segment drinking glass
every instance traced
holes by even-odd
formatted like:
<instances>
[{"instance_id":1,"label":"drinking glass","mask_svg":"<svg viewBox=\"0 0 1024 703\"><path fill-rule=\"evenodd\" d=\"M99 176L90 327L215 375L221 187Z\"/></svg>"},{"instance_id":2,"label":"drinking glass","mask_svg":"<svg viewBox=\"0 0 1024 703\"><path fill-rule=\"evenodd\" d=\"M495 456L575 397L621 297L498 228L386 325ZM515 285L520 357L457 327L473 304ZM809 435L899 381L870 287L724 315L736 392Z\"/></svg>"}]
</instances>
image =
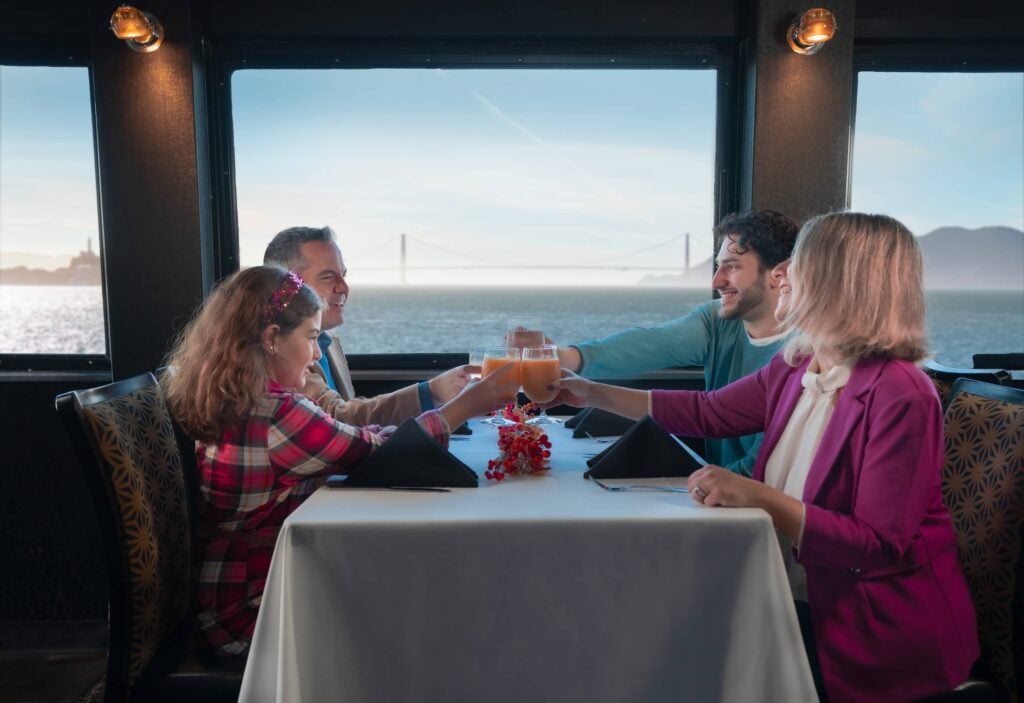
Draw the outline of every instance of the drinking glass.
<instances>
[{"instance_id":1,"label":"drinking glass","mask_svg":"<svg viewBox=\"0 0 1024 703\"><path fill-rule=\"evenodd\" d=\"M540 318L530 317L518 317L510 319L506 338L508 346L523 349L527 347L539 347L545 344L542 324Z\"/></svg>"},{"instance_id":2,"label":"drinking glass","mask_svg":"<svg viewBox=\"0 0 1024 703\"><path fill-rule=\"evenodd\" d=\"M553 344L544 344L534 347L527 347L522 350L521 374L523 390L529 399L538 404L550 402L557 395L557 391L549 389L550 385L558 381L561 375L557 346ZM527 421L528 424L558 424L562 420L548 416L542 405L539 415Z\"/></svg>"},{"instance_id":3,"label":"drinking glass","mask_svg":"<svg viewBox=\"0 0 1024 703\"><path fill-rule=\"evenodd\" d=\"M483 366L484 355L487 345L483 344L475 344L470 347L468 355L468 364L475 366ZM478 380L482 377L482 373L470 373L469 376L470 381L474 381Z\"/></svg>"},{"instance_id":4,"label":"drinking glass","mask_svg":"<svg viewBox=\"0 0 1024 703\"><path fill-rule=\"evenodd\" d=\"M504 345L499 346L489 346L484 349L482 367L482 376L487 376L503 366L511 364L515 367L513 373L515 378L521 379L521 349ZM484 423L499 426L507 426L517 424L498 415L488 419L483 420Z\"/></svg>"}]
</instances>

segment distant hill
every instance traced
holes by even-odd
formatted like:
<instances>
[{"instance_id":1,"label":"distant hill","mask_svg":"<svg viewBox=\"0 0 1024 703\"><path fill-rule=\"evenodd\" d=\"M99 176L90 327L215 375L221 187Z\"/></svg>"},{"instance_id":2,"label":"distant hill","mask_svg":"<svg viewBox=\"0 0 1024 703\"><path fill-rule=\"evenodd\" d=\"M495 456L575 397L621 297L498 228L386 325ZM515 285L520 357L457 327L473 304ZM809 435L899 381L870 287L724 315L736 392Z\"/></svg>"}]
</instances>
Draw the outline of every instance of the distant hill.
<instances>
[{"instance_id":1,"label":"distant hill","mask_svg":"<svg viewBox=\"0 0 1024 703\"><path fill-rule=\"evenodd\" d=\"M29 269L40 269L50 271L69 266L72 257L68 255L52 255L13 251L0 251L0 269L10 269L18 267L23 267Z\"/></svg>"},{"instance_id":2,"label":"distant hill","mask_svg":"<svg viewBox=\"0 0 1024 703\"><path fill-rule=\"evenodd\" d=\"M33 268L22 265L0 269L0 284L15 285L101 285L101 263L97 254L92 251L91 238L87 240L87 249L72 257L68 265L52 270Z\"/></svg>"},{"instance_id":3,"label":"distant hill","mask_svg":"<svg viewBox=\"0 0 1024 703\"><path fill-rule=\"evenodd\" d=\"M973 229L958 227L941 227L918 238L925 261L925 284L929 289L1024 289L1024 231L1009 227L992 226ZM637 284L648 286L709 287L712 275L711 258L694 267L686 274L645 275Z\"/></svg>"},{"instance_id":4,"label":"distant hill","mask_svg":"<svg viewBox=\"0 0 1024 703\"><path fill-rule=\"evenodd\" d=\"M925 261L925 285L930 288L958 289L973 288L998 289L1024 289L1024 232L1009 227L991 226L971 230L959 227L941 227L919 238Z\"/></svg>"},{"instance_id":5,"label":"distant hill","mask_svg":"<svg viewBox=\"0 0 1024 703\"><path fill-rule=\"evenodd\" d=\"M647 274L638 281L638 285L645 286L665 286L709 289L713 273L713 261L711 257L692 267L684 274Z\"/></svg>"}]
</instances>

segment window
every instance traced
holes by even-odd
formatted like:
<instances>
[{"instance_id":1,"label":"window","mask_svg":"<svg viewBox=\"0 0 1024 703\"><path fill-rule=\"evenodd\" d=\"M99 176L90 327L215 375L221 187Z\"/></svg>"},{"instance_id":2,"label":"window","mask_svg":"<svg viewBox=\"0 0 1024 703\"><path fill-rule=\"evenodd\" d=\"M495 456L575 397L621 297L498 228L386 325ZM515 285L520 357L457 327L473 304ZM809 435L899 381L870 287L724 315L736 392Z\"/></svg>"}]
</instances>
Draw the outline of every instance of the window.
<instances>
[{"instance_id":1,"label":"window","mask_svg":"<svg viewBox=\"0 0 1024 703\"><path fill-rule=\"evenodd\" d=\"M956 367L972 367L972 353L1024 351L1024 138L1024 73L961 74L957 73L860 72L858 79L852 186L852 209L894 215L918 235L925 256L925 281L928 292L928 321L933 353L937 362Z\"/></svg>"},{"instance_id":2,"label":"window","mask_svg":"<svg viewBox=\"0 0 1024 703\"><path fill-rule=\"evenodd\" d=\"M82 67L0 66L0 353L29 354L105 354L107 350L100 270L96 180L88 68Z\"/></svg>"},{"instance_id":3,"label":"window","mask_svg":"<svg viewBox=\"0 0 1024 703\"><path fill-rule=\"evenodd\" d=\"M509 318L521 314L540 317L550 338L566 343L679 316L710 297L716 119L716 70L671 69L438 69L238 70L231 82L240 265L260 264L265 246L277 231L293 225L332 226L337 232L353 288L341 337L348 353L465 352L472 341L502 333Z\"/></svg>"}]
</instances>

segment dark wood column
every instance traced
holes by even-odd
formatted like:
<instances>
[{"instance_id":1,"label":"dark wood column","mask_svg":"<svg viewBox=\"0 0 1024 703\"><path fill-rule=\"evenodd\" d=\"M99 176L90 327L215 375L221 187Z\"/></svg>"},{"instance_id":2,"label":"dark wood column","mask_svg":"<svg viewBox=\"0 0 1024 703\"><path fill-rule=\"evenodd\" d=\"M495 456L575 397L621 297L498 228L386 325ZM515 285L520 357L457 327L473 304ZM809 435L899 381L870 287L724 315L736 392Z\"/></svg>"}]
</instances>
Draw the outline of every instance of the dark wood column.
<instances>
[{"instance_id":1,"label":"dark wood column","mask_svg":"<svg viewBox=\"0 0 1024 703\"><path fill-rule=\"evenodd\" d=\"M194 1L188 0L148 0L139 6L159 19L167 32L162 46L153 53L135 53L109 31L107 22L117 3L92 0L89 13L89 31L92 52L99 191L112 370L116 380L158 367L176 330L185 322L212 282L211 225L201 46Z\"/></svg>"},{"instance_id":2,"label":"dark wood column","mask_svg":"<svg viewBox=\"0 0 1024 703\"><path fill-rule=\"evenodd\" d=\"M801 222L809 217L847 206L849 165L853 117L853 49L855 0L833 0L820 4L799 0L760 0L754 4L754 14L741 74L744 88L740 98L743 120L741 135L741 203L746 208L778 210ZM786 29L794 16L814 6L824 6L835 14L838 30L835 37L815 55L796 55L785 42Z\"/></svg>"}]
</instances>

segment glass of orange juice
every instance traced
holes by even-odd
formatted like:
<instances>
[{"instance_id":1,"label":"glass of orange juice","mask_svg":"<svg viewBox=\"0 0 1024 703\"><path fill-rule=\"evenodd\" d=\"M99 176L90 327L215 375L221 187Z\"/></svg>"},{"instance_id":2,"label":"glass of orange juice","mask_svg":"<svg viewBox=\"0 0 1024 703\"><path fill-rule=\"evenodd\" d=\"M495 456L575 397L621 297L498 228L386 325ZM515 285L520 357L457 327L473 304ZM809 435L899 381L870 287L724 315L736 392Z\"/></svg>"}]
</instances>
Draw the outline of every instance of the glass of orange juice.
<instances>
[{"instance_id":1,"label":"glass of orange juice","mask_svg":"<svg viewBox=\"0 0 1024 703\"><path fill-rule=\"evenodd\" d=\"M510 364L514 365L513 377L521 380L521 350L514 347L503 345L497 346L489 346L484 349L482 368L482 376L485 377L502 367ZM514 425L515 423L500 416L496 416L482 422L498 426Z\"/></svg>"},{"instance_id":2,"label":"glass of orange juice","mask_svg":"<svg viewBox=\"0 0 1024 703\"><path fill-rule=\"evenodd\" d=\"M541 320L535 317L519 317L510 319L506 337L508 346L512 346L521 349L528 347L537 347L545 344Z\"/></svg>"},{"instance_id":3,"label":"glass of orange juice","mask_svg":"<svg viewBox=\"0 0 1024 703\"><path fill-rule=\"evenodd\" d=\"M539 346L527 347L522 350L521 374L523 390L528 398L532 401L539 404L550 402L558 393L548 387L559 380L561 375L557 346L553 344L543 344ZM527 424L558 424L561 420L547 416L546 410L542 407L539 415L529 420Z\"/></svg>"}]
</instances>

